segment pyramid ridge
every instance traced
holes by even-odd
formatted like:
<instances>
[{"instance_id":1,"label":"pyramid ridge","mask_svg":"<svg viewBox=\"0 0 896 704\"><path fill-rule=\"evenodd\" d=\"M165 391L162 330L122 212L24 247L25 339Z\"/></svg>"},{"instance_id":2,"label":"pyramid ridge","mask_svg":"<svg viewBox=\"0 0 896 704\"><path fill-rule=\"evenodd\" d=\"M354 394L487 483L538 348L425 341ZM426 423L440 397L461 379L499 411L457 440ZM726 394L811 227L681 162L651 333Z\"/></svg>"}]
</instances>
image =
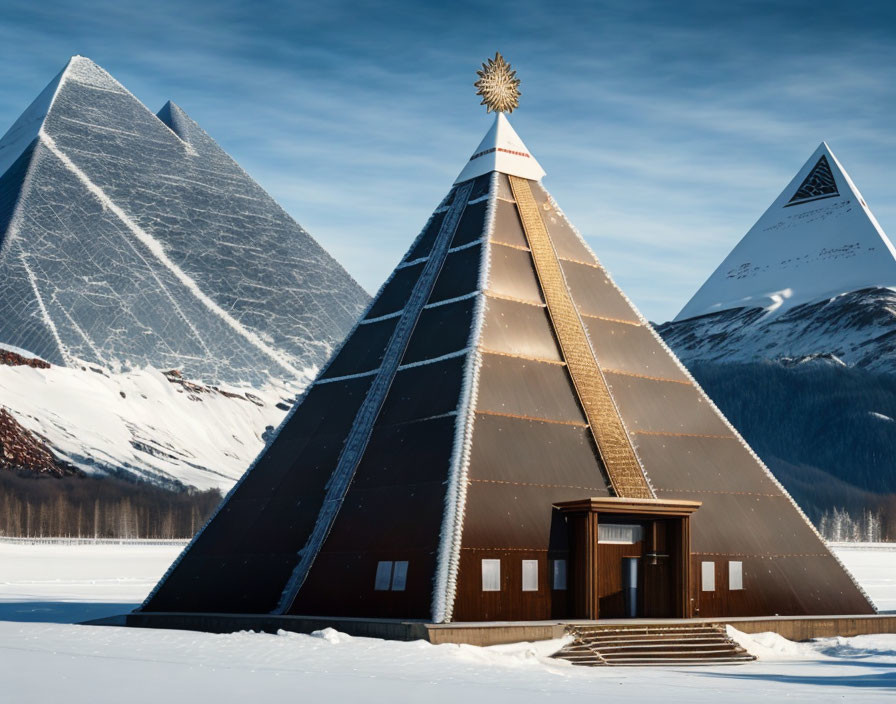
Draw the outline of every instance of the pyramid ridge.
<instances>
[{"instance_id":1,"label":"pyramid ridge","mask_svg":"<svg viewBox=\"0 0 896 704\"><path fill-rule=\"evenodd\" d=\"M0 176L5 173L26 149L38 136L58 92L64 81L65 75L71 64L72 58L66 64L44 87L29 105L16 119L0 139Z\"/></svg>"},{"instance_id":2,"label":"pyramid ridge","mask_svg":"<svg viewBox=\"0 0 896 704\"><path fill-rule=\"evenodd\" d=\"M90 58L79 55L75 55L70 59L63 72L64 80L72 80L108 90L111 84L118 91L130 94L125 87L106 70Z\"/></svg>"},{"instance_id":3,"label":"pyramid ridge","mask_svg":"<svg viewBox=\"0 0 896 704\"><path fill-rule=\"evenodd\" d=\"M0 176L4 173L25 150L30 143L39 136L47 117L52 110L58 94L69 80L103 89L127 94L142 105L139 100L103 68L87 57L76 54L69 58L61 70L46 85L28 107L24 110L0 139Z\"/></svg>"}]
</instances>

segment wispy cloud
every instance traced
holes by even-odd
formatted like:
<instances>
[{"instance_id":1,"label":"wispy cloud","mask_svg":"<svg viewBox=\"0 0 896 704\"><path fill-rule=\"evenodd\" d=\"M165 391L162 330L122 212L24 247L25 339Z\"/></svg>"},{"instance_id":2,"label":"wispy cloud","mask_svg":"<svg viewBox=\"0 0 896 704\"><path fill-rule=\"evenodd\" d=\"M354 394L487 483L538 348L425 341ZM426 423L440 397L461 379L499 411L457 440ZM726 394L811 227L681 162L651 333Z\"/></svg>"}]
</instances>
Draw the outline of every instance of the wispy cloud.
<instances>
[{"instance_id":1,"label":"wispy cloud","mask_svg":"<svg viewBox=\"0 0 896 704\"><path fill-rule=\"evenodd\" d=\"M490 123L472 96L473 68L497 48L509 56L523 80L523 102L513 124L548 171L546 184L614 275L651 320L670 319L765 209L822 139L827 140L854 178L885 228L896 220L889 164L896 158L896 132L891 128L896 96L892 74L896 50L891 35L896 11L889 2L864 2L861 10L815 2L616 2L458 1L436 7L417 2L240 2L233 0L145 3L87 0L80 2L6 0L0 32L0 120L10 124L72 53L82 53L102 64L153 110L173 98L256 178L370 290L375 290L421 227Z\"/></svg>"}]
</instances>

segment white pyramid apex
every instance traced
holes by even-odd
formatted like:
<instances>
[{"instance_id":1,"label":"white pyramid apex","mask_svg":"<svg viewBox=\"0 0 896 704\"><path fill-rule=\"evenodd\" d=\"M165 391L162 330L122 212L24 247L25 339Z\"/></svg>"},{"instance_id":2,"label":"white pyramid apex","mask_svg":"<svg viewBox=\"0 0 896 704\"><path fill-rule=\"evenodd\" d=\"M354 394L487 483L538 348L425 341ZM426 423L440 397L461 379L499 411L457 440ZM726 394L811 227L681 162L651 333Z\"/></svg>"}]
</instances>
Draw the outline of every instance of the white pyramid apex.
<instances>
[{"instance_id":1,"label":"white pyramid apex","mask_svg":"<svg viewBox=\"0 0 896 704\"><path fill-rule=\"evenodd\" d=\"M460 183L494 171L499 171L503 173L537 181L541 180L545 173L541 166L531 154L511 125L504 113L498 112L493 124L454 183Z\"/></svg>"},{"instance_id":2,"label":"white pyramid apex","mask_svg":"<svg viewBox=\"0 0 896 704\"><path fill-rule=\"evenodd\" d=\"M869 287L896 287L896 249L882 229L853 182L827 144L822 142L768 209L679 313L676 321L739 307L760 307L778 313L798 305Z\"/></svg>"}]
</instances>

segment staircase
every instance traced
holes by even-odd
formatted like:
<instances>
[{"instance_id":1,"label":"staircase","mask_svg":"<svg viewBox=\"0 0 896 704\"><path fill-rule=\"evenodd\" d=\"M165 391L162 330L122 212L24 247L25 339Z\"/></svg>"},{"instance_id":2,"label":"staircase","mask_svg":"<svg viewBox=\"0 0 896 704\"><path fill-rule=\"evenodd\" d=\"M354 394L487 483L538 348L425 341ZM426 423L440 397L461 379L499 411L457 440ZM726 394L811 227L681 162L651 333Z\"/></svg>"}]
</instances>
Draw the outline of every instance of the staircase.
<instances>
[{"instance_id":1,"label":"staircase","mask_svg":"<svg viewBox=\"0 0 896 704\"><path fill-rule=\"evenodd\" d=\"M569 626L567 630L576 639L553 656L579 665L592 666L604 665L621 666L679 666L739 664L756 659L727 636L724 626L709 624L681 625L634 625L609 627L582 625Z\"/></svg>"}]
</instances>

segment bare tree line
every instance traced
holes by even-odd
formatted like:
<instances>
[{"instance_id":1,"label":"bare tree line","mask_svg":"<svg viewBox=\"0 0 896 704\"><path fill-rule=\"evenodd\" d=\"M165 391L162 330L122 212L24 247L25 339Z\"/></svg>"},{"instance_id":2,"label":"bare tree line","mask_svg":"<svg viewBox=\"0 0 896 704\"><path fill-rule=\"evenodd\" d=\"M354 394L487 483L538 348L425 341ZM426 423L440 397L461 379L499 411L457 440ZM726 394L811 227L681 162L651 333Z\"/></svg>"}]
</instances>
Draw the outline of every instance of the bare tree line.
<instances>
[{"instance_id":1,"label":"bare tree line","mask_svg":"<svg viewBox=\"0 0 896 704\"><path fill-rule=\"evenodd\" d=\"M819 523L819 531L825 539L835 542L881 542L890 538L885 534L881 511L874 512L866 509L857 518L844 509L834 508L823 513Z\"/></svg>"},{"instance_id":2,"label":"bare tree line","mask_svg":"<svg viewBox=\"0 0 896 704\"><path fill-rule=\"evenodd\" d=\"M202 525L221 500L218 490L173 492L146 484L138 484L111 478L76 477L56 478L0 472L0 535L13 537L133 538L165 539L191 538Z\"/></svg>"}]
</instances>

